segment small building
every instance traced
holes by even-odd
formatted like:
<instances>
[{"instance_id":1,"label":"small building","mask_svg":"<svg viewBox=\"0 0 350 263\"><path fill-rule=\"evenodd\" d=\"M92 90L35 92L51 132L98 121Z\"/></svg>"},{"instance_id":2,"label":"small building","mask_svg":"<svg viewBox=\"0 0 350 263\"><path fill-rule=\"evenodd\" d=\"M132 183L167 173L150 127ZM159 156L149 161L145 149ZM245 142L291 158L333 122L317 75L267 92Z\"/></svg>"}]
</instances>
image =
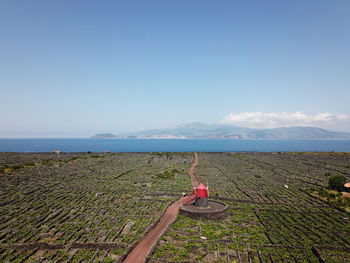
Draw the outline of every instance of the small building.
<instances>
[{"instance_id":1,"label":"small building","mask_svg":"<svg viewBox=\"0 0 350 263\"><path fill-rule=\"evenodd\" d=\"M195 218L199 218L218 219L225 218L226 216L227 205L223 203L216 201L212 200L208 200L208 188L205 184L200 184L193 188L192 196L187 196L191 199L182 205L180 209L180 213ZM204 237L200 239L205 239Z\"/></svg>"},{"instance_id":2,"label":"small building","mask_svg":"<svg viewBox=\"0 0 350 263\"><path fill-rule=\"evenodd\" d=\"M208 197L207 187L203 184L199 184L195 189L196 193L196 197L200 198L204 197Z\"/></svg>"},{"instance_id":3,"label":"small building","mask_svg":"<svg viewBox=\"0 0 350 263\"><path fill-rule=\"evenodd\" d=\"M207 187L203 184L199 184L195 189L196 198L195 205L195 206L202 207L207 207L208 205L208 192Z\"/></svg>"},{"instance_id":4,"label":"small building","mask_svg":"<svg viewBox=\"0 0 350 263\"><path fill-rule=\"evenodd\" d=\"M58 154L63 154L63 151L57 150L55 150L51 153Z\"/></svg>"}]
</instances>

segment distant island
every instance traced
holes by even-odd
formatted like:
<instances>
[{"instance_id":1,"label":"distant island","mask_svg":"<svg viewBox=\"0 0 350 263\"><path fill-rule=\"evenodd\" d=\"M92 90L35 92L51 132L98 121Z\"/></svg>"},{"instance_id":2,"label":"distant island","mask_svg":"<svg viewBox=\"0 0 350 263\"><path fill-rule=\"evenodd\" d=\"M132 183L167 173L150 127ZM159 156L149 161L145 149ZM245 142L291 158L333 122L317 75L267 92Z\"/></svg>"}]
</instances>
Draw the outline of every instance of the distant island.
<instances>
[{"instance_id":1,"label":"distant island","mask_svg":"<svg viewBox=\"0 0 350 263\"><path fill-rule=\"evenodd\" d=\"M305 127L301 126L293 127L288 127L265 129L256 129L237 126L215 124L195 123L191 123L172 128L148 130L129 133L128 134L116 135L109 133L96 134L90 138L95 139L238 139L253 139L268 140L280 139L282 140L295 139L314 140L312 139L337 140L350 140L350 133L329 131L321 128L313 127Z\"/></svg>"},{"instance_id":2,"label":"distant island","mask_svg":"<svg viewBox=\"0 0 350 263\"><path fill-rule=\"evenodd\" d=\"M96 139L104 139L113 138L111 139L116 138L117 138L119 137L110 133L103 133L101 134L97 134L91 137L91 138Z\"/></svg>"}]
</instances>

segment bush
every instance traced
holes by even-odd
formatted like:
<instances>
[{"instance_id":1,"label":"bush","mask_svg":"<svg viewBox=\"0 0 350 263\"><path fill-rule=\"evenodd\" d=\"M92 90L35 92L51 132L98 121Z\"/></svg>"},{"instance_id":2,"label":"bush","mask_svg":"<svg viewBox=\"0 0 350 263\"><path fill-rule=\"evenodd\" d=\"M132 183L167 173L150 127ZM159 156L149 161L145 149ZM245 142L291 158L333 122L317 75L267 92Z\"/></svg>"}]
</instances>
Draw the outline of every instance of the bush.
<instances>
[{"instance_id":1,"label":"bush","mask_svg":"<svg viewBox=\"0 0 350 263\"><path fill-rule=\"evenodd\" d=\"M22 168L22 166L20 165L14 165L10 167L14 170L18 170Z\"/></svg>"},{"instance_id":2,"label":"bush","mask_svg":"<svg viewBox=\"0 0 350 263\"><path fill-rule=\"evenodd\" d=\"M166 179L170 179L175 178L176 175L180 173L180 171L175 169L167 168L166 170L161 173L156 175L159 178Z\"/></svg>"},{"instance_id":3,"label":"bush","mask_svg":"<svg viewBox=\"0 0 350 263\"><path fill-rule=\"evenodd\" d=\"M346 182L346 178L345 176L340 174L337 174L333 176L329 179L329 188L332 189L339 191L343 191L344 189L344 185Z\"/></svg>"},{"instance_id":4,"label":"bush","mask_svg":"<svg viewBox=\"0 0 350 263\"><path fill-rule=\"evenodd\" d=\"M15 169L9 168L5 168L4 171L4 173L9 174L15 171L13 170Z\"/></svg>"},{"instance_id":5,"label":"bush","mask_svg":"<svg viewBox=\"0 0 350 263\"><path fill-rule=\"evenodd\" d=\"M339 193L334 193L330 192L328 195L329 198L332 199L337 199L335 198L342 195Z\"/></svg>"},{"instance_id":6,"label":"bush","mask_svg":"<svg viewBox=\"0 0 350 263\"><path fill-rule=\"evenodd\" d=\"M327 197L328 196L328 192L321 188L321 189L318 190L318 194L322 197Z\"/></svg>"}]
</instances>

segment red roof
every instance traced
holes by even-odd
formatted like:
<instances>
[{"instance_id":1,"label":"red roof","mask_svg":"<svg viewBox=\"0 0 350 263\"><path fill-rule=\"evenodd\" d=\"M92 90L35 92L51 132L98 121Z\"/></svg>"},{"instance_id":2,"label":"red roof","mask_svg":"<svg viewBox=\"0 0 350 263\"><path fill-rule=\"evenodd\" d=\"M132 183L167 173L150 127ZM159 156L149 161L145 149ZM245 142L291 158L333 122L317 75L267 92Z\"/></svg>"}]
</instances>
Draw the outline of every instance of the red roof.
<instances>
[{"instance_id":1,"label":"red roof","mask_svg":"<svg viewBox=\"0 0 350 263\"><path fill-rule=\"evenodd\" d=\"M200 184L195 188L198 189L207 189L207 187L203 184L202 183Z\"/></svg>"}]
</instances>

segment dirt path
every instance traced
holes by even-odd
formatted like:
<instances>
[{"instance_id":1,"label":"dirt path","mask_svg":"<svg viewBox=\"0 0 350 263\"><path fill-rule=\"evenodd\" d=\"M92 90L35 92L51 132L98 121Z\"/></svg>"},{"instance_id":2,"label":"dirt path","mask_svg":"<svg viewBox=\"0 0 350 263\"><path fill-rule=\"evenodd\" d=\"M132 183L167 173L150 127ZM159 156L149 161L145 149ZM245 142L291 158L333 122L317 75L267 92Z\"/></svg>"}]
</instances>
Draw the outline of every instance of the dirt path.
<instances>
[{"instance_id":1,"label":"dirt path","mask_svg":"<svg viewBox=\"0 0 350 263\"><path fill-rule=\"evenodd\" d=\"M144 263L146 258L150 253L156 245L171 223L175 221L178 214L179 210L182 205L187 203L194 199L194 195L182 197L169 206L164 214L160 220L157 224L134 248L129 254L123 262L124 263ZM191 178L192 186L194 187L200 184L194 172L194 168L199 164L198 154L194 152L194 160L188 172Z\"/></svg>"},{"instance_id":2,"label":"dirt path","mask_svg":"<svg viewBox=\"0 0 350 263\"><path fill-rule=\"evenodd\" d=\"M188 174L189 174L191 178L192 186L193 188L199 185L200 183L197 177L194 172L195 167L199 164L199 160L198 155L197 153L194 153L194 160L190 168L189 169Z\"/></svg>"},{"instance_id":3,"label":"dirt path","mask_svg":"<svg viewBox=\"0 0 350 263\"><path fill-rule=\"evenodd\" d=\"M342 196L345 197L350 198L350 193L344 192L342 192Z\"/></svg>"}]
</instances>

